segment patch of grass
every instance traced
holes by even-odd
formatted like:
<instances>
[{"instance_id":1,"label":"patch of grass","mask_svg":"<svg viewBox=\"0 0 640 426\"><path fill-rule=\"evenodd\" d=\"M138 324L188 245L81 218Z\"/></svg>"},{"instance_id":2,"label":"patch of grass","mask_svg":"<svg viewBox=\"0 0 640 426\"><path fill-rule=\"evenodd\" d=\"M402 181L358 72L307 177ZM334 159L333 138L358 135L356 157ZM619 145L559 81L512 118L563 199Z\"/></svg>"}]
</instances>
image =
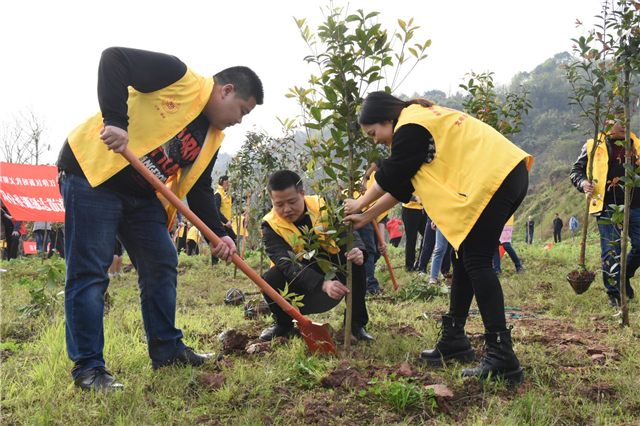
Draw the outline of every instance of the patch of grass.
<instances>
[{"instance_id":1,"label":"patch of grass","mask_svg":"<svg viewBox=\"0 0 640 426\"><path fill-rule=\"evenodd\" d=\"M5 264L0 287L2 298L0 389L2 393L2 424L135 425L169 424L298 425L310 418L323 419L325 424L342 424L525 425L635 425L640 415L640 396L637 391L637 372L640 368L640 307L637 300L630 301L630 328L621 328L617 309L609 308L600 275L585 294L575 295L564 277L578 263L578 240L570 239L545 250L548 241L527 245L515 241L514 246L527 271L518 275L507 257L503 262L502 282L506 306L519 308L519 317L507 319L513 328L514 348L525 370L525 383L513 389L502 383L479 383L474 379L462 379L459 371L467 366L455 364L442 368L428 367L419 361L420 351L434 346L438 337L438 314L448 312L448 293L424 298L397 298L390 281L384 281L385 296L367 299L370 321L367 327L376 340L372 345L359 343L342 359L312 356L300 337L269 345L270 352L250 355L237 353L227 355L219 370L213 362L198 368L170 367L152 371L141 316L136 272L131 270L110 284L113 305L104 318L106 366L126 388L122 394L103 396L76 391L71 380L71 363L66 354L64 312L58 307L50 314L27 318L15 310L31 300L28 292L38 275L40 259L23 259ZM270 318L245 319L243 306L226 306L223 301L227 289L237 288L247 292L258 291L256 286L231 266L211 266L209 256L180 256L177 320L186 344L202 352L221 351L218 334L232 328L248 334L252 342L271 322ZM374 398L358 397L361 390L349 387L323 388L322 379L342 363L361 371L396 365L405 360L425 378L419 382L386 375L368 386L381 390ZM428 384L443 384L455 394L434 409L424 387ZM308 316L337 330L343 326L343 304L332 311ZM476 313L467 320L467 330L479 356L484 328ZM599 254L598 238L588 238L587 254L588 268L597 269ZM208 388L198 379L207 374L224 374L227 380L218 391ZM400 267L395 270L401 288L408 288L418 277ZM404 265L404 250L390 248L392 265ZM259 252L249 252L250 266L259 269ZM638 291L639 279L631 282Z\"/></svg>"}]
</instances>

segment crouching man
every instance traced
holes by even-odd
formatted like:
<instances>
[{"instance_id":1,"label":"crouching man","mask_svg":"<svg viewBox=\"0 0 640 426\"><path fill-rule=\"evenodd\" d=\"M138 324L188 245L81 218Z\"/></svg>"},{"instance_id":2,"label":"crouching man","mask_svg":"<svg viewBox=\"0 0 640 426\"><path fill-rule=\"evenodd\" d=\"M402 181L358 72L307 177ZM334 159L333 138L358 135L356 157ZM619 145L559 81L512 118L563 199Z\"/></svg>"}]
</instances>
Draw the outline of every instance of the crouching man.
<instances>
[{"instance_id":1,"label":"crouching man","mask_svg":"<svg viewBox=\"0 0 640 426\"><path fill-rule=\"evenodd\" d=\"M314 229L316 233L322 233L323 222L320 213L323 202L318 196L306 196L301 179L296 173L288 170L281 170L272 174L269 178L267 186L273 205L272 211L263 218L262 228L263 240L267 254L274 266L265 273L263 277L270 286L277 290L283 290L289 283L289 292L304 296L300 310L303 315L326 312L336 307L349 291L345 285L346 277L342 274L338 274L335 280L325 280L325 274L319 266L317 259L303 260L297 263L292 262L289 254L292 250L298 254L301 250L300 246L293 247L294 235L302 236L305 228ZM352 333L360 341L372 341L373 337L367 332L368 315L365 303L366 283L366 274L364 264L366 254L361 240L356 235L353 248L348 254L330 243L322 244L322 250L329 254L333 263L345 265L347 259L353 261L353 310ZM269 341L278 336L288 336L293 328L292 318L269 297L265 295L274 317L274 324L262 332L260 340Z\"/></svg>"}]
</instances>

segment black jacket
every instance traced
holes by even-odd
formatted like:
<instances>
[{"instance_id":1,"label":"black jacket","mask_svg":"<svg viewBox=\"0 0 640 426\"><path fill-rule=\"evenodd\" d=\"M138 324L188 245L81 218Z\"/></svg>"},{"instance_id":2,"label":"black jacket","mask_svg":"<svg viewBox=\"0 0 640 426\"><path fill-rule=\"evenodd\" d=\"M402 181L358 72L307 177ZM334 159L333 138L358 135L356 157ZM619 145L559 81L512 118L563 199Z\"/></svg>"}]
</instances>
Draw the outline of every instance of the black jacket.
<instances>
[{"instance_id":1,"label":"black jacket","mask_svg":"<svg viewBox=\"0 0 640 426\"><path fill-rule=\"evenodd\" d=\"M265 245L267 256L286 277L288 284L294 280L309 292L318 293L322 291L322 286L325 280L324 275L310 267L304 268L312 262L304 260L298 263L293 263L290 259L289 253L292 249L291 245L283 238L272 229L268 222L263 221L262 226L263 243ZM354 232L354 238L353 247L362 250L364 257L364 262L366 262L368 256L363 243L358 234ZM294 223L299 228L306 226L311 228L311 218L306 214L303 219ZM341 247L340 258L344 261L346 245Z\"/></svg>"}]
</instances>

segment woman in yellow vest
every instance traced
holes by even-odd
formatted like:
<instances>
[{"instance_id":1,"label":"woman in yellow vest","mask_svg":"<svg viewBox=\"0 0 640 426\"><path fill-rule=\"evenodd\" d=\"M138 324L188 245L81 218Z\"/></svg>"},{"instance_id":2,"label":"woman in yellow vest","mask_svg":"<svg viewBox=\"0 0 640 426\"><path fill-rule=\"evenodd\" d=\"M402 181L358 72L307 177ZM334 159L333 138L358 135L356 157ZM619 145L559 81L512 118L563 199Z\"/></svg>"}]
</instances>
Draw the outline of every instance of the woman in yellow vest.
<instances>
[{"instance_id":1,"label":"woman in yellow vest","mask_svg":"<svg viewBox=\"0 0 640 426\"><path fill-rule=\"evenodd\" d=\"M493 255L504 225L525 197L528 185L528 173L533 161L532 157L514 145L494 129L462 112L438 106L425 99L415 99L405 102L385 92L376 92L369 95L360 109L359 122L363 131L376 142L391 147L391 156L383 161L372 189L359 200L346 200L345 211L351 215L344 219L359 226L400 201L408 202L413 192L419 196L426 211L456 251L453 261L453 276L449 313L443 316L443 331L435 349L424 351L420 357L429 364L440 365L450 360L469 362L475 359L474 351L464 331L464 327L472 300L475 295L485 328L486 354L476 368L462 370L463 376L473 376L481 379L501 377L513 383L520 383L524 378L524 373L512 348L511 331L506 325L503 294L500 282L492 266ZM352 214L377 199L381 199L373 208L361 215Z\"/></svg>"}]
</instances>

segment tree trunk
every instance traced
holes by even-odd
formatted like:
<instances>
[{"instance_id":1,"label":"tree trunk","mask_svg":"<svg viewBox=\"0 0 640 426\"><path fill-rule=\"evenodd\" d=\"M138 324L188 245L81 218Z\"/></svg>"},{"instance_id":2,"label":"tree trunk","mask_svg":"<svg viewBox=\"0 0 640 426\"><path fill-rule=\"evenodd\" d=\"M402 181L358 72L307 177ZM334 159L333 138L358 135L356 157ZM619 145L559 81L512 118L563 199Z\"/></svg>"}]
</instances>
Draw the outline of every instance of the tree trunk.
<instances>
[{"instance_id":1,"label":"tree trunk","mask_svg":"<svg viewBox=\"0 0 640 426\"><path fill-rule=\"evenodd\" d=\"M620 288L622 315L622 322L624 326L629 326L629 310L626 291L627 273L626 269L627 265L627 252L628 236L630 216L631 190L631 185L625 184L624 191L624 217L621 246ZM633 168L633 163L634 147L630 137L630 101L629 96L630 74L630 65L629 60L625 61L624 82L624 111L625 133L625 140L626 148L625 163ZM624 175L630 174L627 170Z\"/></svg>"}]
</instances>

